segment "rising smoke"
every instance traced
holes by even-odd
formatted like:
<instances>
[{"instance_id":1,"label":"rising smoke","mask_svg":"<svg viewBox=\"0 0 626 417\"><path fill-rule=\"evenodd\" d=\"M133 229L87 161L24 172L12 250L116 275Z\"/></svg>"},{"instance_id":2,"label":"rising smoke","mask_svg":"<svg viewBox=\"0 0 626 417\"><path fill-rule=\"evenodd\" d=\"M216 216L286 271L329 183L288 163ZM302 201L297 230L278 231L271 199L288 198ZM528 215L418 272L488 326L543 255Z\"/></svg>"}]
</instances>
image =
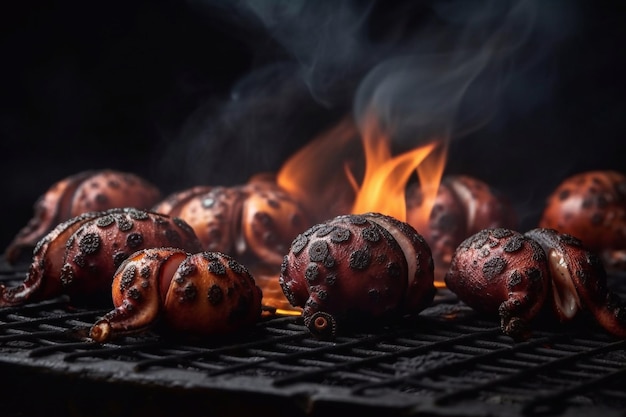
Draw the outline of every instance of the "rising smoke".
<instances>
[{"instance_id":1,"label":"rising smoke","mask_svg":"<svg viewBox=\"0 0 626 417\"><path fill-rule=\"evenodd\" d=\"M401 149L411 147L435 135L458 139L489 123L496 126L550 98L555 75L550 63L559 45L576 28L577 14L573 2L555 1L547 5L542 0L462 0L399 2L368 1L242 0L234 4L232 12L246 17L248 25L258 25L264 29L268 39L282 52L273 61L251 68L249 74L233 87L230 99L224 103L212 103L211 112L202 111L184 133L184 140L191 142L188 165L193 167L197 181L241 181L258 170L276 170L287 157L316 133L346 114L352 114L357 122L373 111ZM237 155L236 170L231 162L222 162L217 155Z\"/></svg>"},{"instance_id":2,"label":"rising smoke","mask_svg":"<svg viewBox=\"0 0 626 417\"><path fill-rule=\"evenodd\" d=\"M508 0L336 1L297 0L242 0L233 4L232 12L245 17L242 22L262 28L266 36L261 51L267 51L270 44L279 52L273 59L254 66L233 88L228 101L214 103L210 113L200 112L180 140L187 144L186 165L193 171L187 174L197 183L241 183L259 171L277 172L286 159L310 140L350 114L362 130L371 115L391 138L394 151L401 152L436 138L448 141L449 149L445 174L468 174L485 181L508 196L519 212L522 224L534 225L547 194L560 178L575 167L576 160L552 154L546 143L563 140L562 122L557 119L554 95L560 81L563 45L569 45L580 29L582 19L579 1ZM548 167L536 170L532 166Z\"/></svg>"}]
</instances>

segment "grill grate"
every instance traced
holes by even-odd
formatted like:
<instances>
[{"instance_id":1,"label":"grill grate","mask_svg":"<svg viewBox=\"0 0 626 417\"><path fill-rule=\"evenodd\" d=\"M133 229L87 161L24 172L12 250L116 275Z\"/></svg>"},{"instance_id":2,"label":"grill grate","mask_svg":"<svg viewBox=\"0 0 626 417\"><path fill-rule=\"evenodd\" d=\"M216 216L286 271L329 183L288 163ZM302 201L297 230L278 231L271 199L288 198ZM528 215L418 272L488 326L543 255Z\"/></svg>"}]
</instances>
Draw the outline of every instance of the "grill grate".
<instances>
[{"instance_id":1,"label":"grill grate","mask_svg":"<svg viewBox=\"0 0 626 417\"><path fill-rule=\"evenodd\" d=\"M251 331L225 338L200 340L178 340L152 332L103 344L92 343L86 336L90 325L107 310L93 310L71 307L64 298L0 310L0 366L84 381L105 381L108 386L123 386L128 391L140 386L163 393L164 400L170 392L184 392L187 400L203 405L209 397L213 408L217 398L244 400L245 406L274 415L320 415L328 411L349 410L372 415L384 411L386 415L489 415L522 416L535 414L581 416L592 411L621 416L626 406L626 341L614 339L585 318L570 326L556 326L545 319L529 341L517 344L500 332L497 321L479 316L462 304L447 290L439 290L434 305L418 316L364 332L346 334L331 342L312 339L299 316L267 316ZM5 267L0 272L0 279L11 282L21 280L21 273ZM612 287L622 280L612 277Z\"/></svg>"}]
</instances>

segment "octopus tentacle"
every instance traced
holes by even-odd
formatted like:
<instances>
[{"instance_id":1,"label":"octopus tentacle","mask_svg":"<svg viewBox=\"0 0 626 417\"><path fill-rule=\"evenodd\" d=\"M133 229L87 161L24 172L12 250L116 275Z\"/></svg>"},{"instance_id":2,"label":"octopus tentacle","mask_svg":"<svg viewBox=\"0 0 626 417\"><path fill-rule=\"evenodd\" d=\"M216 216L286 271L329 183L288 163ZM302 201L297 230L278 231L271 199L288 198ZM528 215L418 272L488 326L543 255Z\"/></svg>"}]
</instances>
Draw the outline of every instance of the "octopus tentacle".
<instances>
[{"instance_id":1,"label":"octopus tentacle","mask_svg":"<svg viewBox=\"0 0 626 417\"><path fill-rule=\"evenodd\" d=\"M548 256L552 278L553 292L553 303L556 314L563 321L571 320L580 310L588 310L606 331L618 337L626 338L626 309L620 297L608 288L607 275L605 268L601 260L595 253L588 250L580 240L568 234L560 233L556 229L544 228L536 228L525 234L540 243Z\"/></svg>"}]
</instances>

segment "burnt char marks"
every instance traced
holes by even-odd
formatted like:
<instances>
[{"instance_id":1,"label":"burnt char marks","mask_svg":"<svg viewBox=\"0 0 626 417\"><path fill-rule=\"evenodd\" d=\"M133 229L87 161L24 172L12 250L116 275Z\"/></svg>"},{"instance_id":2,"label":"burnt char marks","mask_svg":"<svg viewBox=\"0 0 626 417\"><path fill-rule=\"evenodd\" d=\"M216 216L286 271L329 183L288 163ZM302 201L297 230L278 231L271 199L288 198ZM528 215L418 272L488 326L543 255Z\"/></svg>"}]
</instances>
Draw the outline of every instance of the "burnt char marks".
<instances>
[{"instance_id":1,"label":"burnt char marks","mask_svg":"<svg viewBox=\"0 0 626 417\"><path fill-rule=\"evenodd\" d=\"M196 187L180 192L158 205L156 209L168 214L175 215L174 222L182 220L187 224L178 224L180 230L188 227L197 235L202 245L202 250L229 254L243 261L253 261L259 263L278 266L292 241L307 223L307 217L292 196L272 181L263 181L236 186ZM172 246L176 243L173 239Z\"/></svg>"},{"instance_id":2,"label":"burnt char marks","mask_svg":"<svg viewBox=\"0 0 626 417\"><path fill-rule=\"evenodd\" d=\"M161 247L144 249L134 254L115 275L113 298L115 309L94 325L89 335L101 342L117 335L139 333L159 322L169 330L183 336L200 336L232 332L256 322L261 313L261 291L246 268L235 264L234 259L222 253L202 252L190 254L180 249ZM104 336L100 331L103 326L108 330Z\"/></svg>"},{"instance_id":3,"label":"burnt char marks","mask_svg":"<svg viewBox=\"0 0 626 417\"><path fill-rule=\"evenodd\" d=\"M349 260L349 265L351 269L358 270L364 270L368 268L370 264L371 259L371 255L370 251L366 248L358 250L356 250L350 253Z\"/></svg>"},{"instance_id":4,"label":"burnt char marks","mask_svg":"<svg viewBox=\"0 0 626 417\"><path fill-rule=\"evenodd\" d=\"M509 280L508 280L507 284L509 291L512 291L522 284L523 279L523 275L517 270L513 270L509 276Z\"/></svg>"},{"instance_id":5,"label":"burnt char marks","mask_svg":"<svg viewBox=\"0 0 626 417\"><path fill-rule=\"evenodd\" d=\"M307 245L309 240L307 236L303 234L299 234L293 241L291 245L291 251L295 254L299 254Z\"/></svg>"},{"instance_id":6,"label":"burnt char marks","mask_svg":"<svg viewBox=\"0 0 626 417\"><path fill-rule=\"evenodd\" d=\"M112 215L104 215L96 220L96 225L99 227L103 228L108 227L114 224L115 222L115 217Z\"/></svg>"},{"instance_id":7,"label":"burnt char marks","mask_svg":"<svg viewBox=\"0 0 626 417\"><path fill-rule=\"evenodd\" d=\"M116 215L115 217L115 221L120 231L125 232L129 231L134 227L134 223L130 218L125 215Z\"/></svg>"},{"instance_id":8,"label":"burnt char marks","mask_svg":"<svg viewBox=\"0 0 626 417\"><path fill-rule=\"evenodd\" d=\"M331 242L336 243L341 243L346 242L350 239L351 235L350 230L345 228L339 227L335 227L331 233L330 238ZM370 234L368 236L370 241L376 241L380 237L376 234ZM368 229L364 229L361 233L367 233L364 231ZM366 239L366 235L362 236Z\"/></svg>"},{"instance_id":9,"label":"burnt char marks","mask_svg":"<svg viewBox=\"0 0 626 417\"><path fill-rule=\"evenodd\" d=\"M133 174L110 170L88 170L67 177L56 182L42 195L36 200L34 217L18 233L7 249L7 260L11 263L17 260L20 251L25 248L32 247L45 236L53 232L57 226L66 222L86 216L92 216L111 210L115 207L139 207L143 209L148 208L158 201L160 194L157 188L138 177L131 188L125 187L126 183L119 179L123 176L133 176ZM112 217L102 218L99 224L102 228L112 225Z\"/></svg>"},{"instance_id":10,"label":"burnt char marks","mask_svg":"<svg viewBox=\"0 0 626 417\"><path fill-rule=\"evenodd\" d=\"M324 240L317 240L312 242L309 248L308 253L309 257L312 262L321 262L325 260L329 253L329 248L328 243Z\"/></svg>"},{"instance_id":11,"label":"burnt char marks","mask_svg":"<svg viewBox=\"0 0 626 417\"><path fill-rule=\"evenodd\" d=\"M504 244L503 249L505 252L512 253L518 251L522 248L525 238L522 236L516 235L512 237Z\"/></svg>"},{"instance_id":12,"label":"burnt char marks","mask_svg":"<svg viewBox=\"0 0 626 417\"><path fill-rule=\"evenodd\" d=\"M125 292L129 287L133 285L135 280L136 274L136 266L133 264L131 264L123 270L122 275L120 281L120 292Z\"/></svg>"},{"instance_id":13,"label":"burnt char marks","mask_svg":"<svg viewBox=\"0 0 626 417\"><path fill-rule=\"evenodd\" d=\"M227 271L226 270L226 266L225 266L218 260L213 260L208 263L208 271L212 274L218 276L225 276Z\"/></svg>"},{"instance_id":14,"label":"burnt char marks","mask_svg":"<svg viewBox=\"0 0 626 417\"><path fill-rule=\"evenodd\" d=\"M548 264L544 253L539 244L528 237L510 229L497 228L483 230L466 239L466 243L460 246L455 253L445 279L447 287L469 306L486 314L499 314L503 332L518 340L524 340L530 336L529 323L543 307L549 290Z\"/></svg>"},{"instance_id":15,"label":"burnt char marks","mask_svg":"<svg viewBox=\"0 0 626 417\"><path fill-rule=\"evenodd\" d=\"M192 282L188 282L180 288L177 292L179 296L179 301L182 303L194 302L197 298L198 290Z\"/></svg>"},{"instance_id":16,"label":"burnt char marks","mask_svg":"<svg viewBox=\"0 0 626 417\"><path fill-rule=\"evenodd\" d=\"M98 253L102 245L102 240L97 233L87 233L81 237L78 243L81 252L86 255L92 255Z\"/></svg>"},{"instance_id":17,"label":"burnt char marks","mask_svg":"<svg viewBox=\"0 0 626 417\"><path fill-rule=\"evenodd\" d=\"M546 253L543 249L540 244L529 238L528 243L531 247L532 251L532 258L534 261L541 262L546 261L547 257Z\"/></svg>"},{"instance_id":18,"label":"burnt char marks","mask_svg":"<svg viewBox=\"0 0 626 417\"><path fill-rule=\"evenodd\" d=\"M482 272L485 278L489 280L494 280L498 276L504 272L507 266L507 262L504 258L500 257L492 257L486 261L483 265Z\"/></svg>"},{"instance_id":19,"label":"burnt char marks","mask_svg":"<svg viewBox=\"0 0 626 417\"><path fill-rule=\"evenodd\" d=\"M63 292L77 299L88 298L105 294L111 291L111 283L116 271L128 259L131 254L146 248L167 247L177 247L187 251L197 251L201 249L198 239L193 235L183 238L181 230L169 217L155 213L127 208L123 209L113 209L98 213L78 224L76 230L68 236L67 232L58 239L65 242L54 242L65 246L63 267L57 278L63 283ZM171 238L172 234L176 235L176 239Z\"/></svg>"},{"instance_id":20,"label":"burnt char marks","mask_svg":"<svg viewBox=\"0 0 626 417\"><path fill-rule=\"evenodd\" d=\"M308 282L313 283L316 281L320 274L320 271L318 265L314 263L310 263L305 270L305 277Z\"/></svg>"},{"instance_id":21,"label":"burnt char marks","mask_svg":"<svg viewBox=\"0 0 626 417\"><path fill-rule=\"evenodd\" d=\"M381 237L381 235L378 230L377 227L373 226L369 226L361 230L361 234L364 240L369 241L367 242L375 243L379 241Z\"/></svg>"},{"instance_id":22,"label":"burnt char marks","mask_svg":"<svg viewBox=\"0 0 626 417\"><path fill-rule=\"evenodd\" d=\"M221 304L224 299L224 294L222 289L219 285L215 284L209 288L207 297L210 304L214 306Z\"/></svg>"}]
</instances>

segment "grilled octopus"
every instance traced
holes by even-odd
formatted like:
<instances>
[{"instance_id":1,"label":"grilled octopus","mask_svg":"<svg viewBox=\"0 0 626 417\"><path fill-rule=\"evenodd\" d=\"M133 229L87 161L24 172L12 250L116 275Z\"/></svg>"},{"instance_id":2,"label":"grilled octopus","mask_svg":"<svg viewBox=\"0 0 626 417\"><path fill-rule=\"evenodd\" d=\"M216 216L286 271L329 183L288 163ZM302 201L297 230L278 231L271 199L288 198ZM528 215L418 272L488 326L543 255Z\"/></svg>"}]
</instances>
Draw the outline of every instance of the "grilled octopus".
<instances>
[{"instance_id":1,"label":"grilled octopus","mask_svg":"<svg viewBox=\"0 0 626 417\"><path fill-rule=\"evenodd\" d=\"M542 308L546 299L549 287L549 272L545 253L538 243L516 231L504 228L482 230L466 239L461 243L454 254L449 269L444 278L447 287L469 306L482 313L499 315L502 331L516 340L524 340L530 338L530 323Z\"/></svg>"},{"instance_id":2,"label":"grilled octopus","mask_svg":"<svg viewBox=\"0 0 626 417\"><path fill-rule=\"evenodd\" d=\"M435 294L434 279L434 266L430 249L420 234L411 226L392 217L376 213L368 213L361 215L341 215L322 223L315 225L296 237L282 263L279 282L284 293L291 305L303 308L304 323L313 335L319 338L333 339L344 325L371 320L383 320L404 315L417 314L431 303Z\"/></svg>"},{"instance_id":3,"label":"grilled octopus","mask_svg":"<svg viewBox=\"0 0 626 417\"><path fill-rule=\"evenodd\" d=\"M296 235L311 225L310 217L296 199L270 179L256 178L246 184L234 186L197 186L171 194L163 201L153 207L153 211L169 215L175 215L186 221L194 230L201 242L205 251L222 252L248 263L260 263L278 267L291 242Z\"/></svg>"},{"instance_id":4,"label":"grilled octopus","mask_svg":"<svg viewBox=\"0 0 626 417\"><path fill-rule=\"evenodd\" d=\"M598 255L584 246L582 241L568 234L561 233L553 229L537 228L524 233L536 241L543 247L547 257L551 275L553 309L559 319L564 322L572 320L579 312L586 311L590 312L601 326L608 332L620 338L626 338L626 309L618 295L609 289L605 267Z\"/></svg>"},{"instance_id":5,"label":"grilled octopus","mask_svg":"<svg viewBox=\"0 0 626 417\"><path fill-rule=\"evenodd\" d=\"M33 252L33 259L23 282L15 287L0 286L0 307L22 304L67 295L73 300L82 303L91 303L110 302L110 287L115 271L129 255L143 248L168 246L181 248L191 251L201 251L201 245L191 228L182 220L151 212L130 208L122 208L96 212L89 212L66 221L57 226L39 241Z\"/></svg>"},{"instance_id":6,"label":"grilled octopus","mask_svg":"<svg viewBox=\"0 0 626 417\"><path fill-rule=\"evenodd\" d=\"M600 256L607 268L617 270L623 270L626 265L626 176L620 172L609 170L598 170L579 173L567 178L558 185L548 198L539 223L539 227L556 229L560 232L574 236L582 240L587 248Z\"/></svg>"},{"instance_id":7,"label":"grilled octopus","mask_svg":"<svg viewBox=\"0 0 626 417\"><path fill-rule=\"evenodd\" d=\"M445 279L446 286L468 305L478 311L488 314L499 314L502 331L516 340L527 340L531 334L531 323L540 312L548 310L561 322L571 321L580 313L585 311L591 314L606 331L620 338L626 337L626 309L618 296L608 288L606 271L603 264L597 255L586 248L579 239L553 229L537 228L523 234L509 229L498 228L483 230L463 241L455 253Z\"/></svg>"},{"instance_id":8,"label":"grilled octopus","mask_svg":"<svg viewBox=\"0 0 626 417\"><path fill-rule=\"evenodd\" d=\"M25 250L30 250L47 234L58 224L87 212L98 212L113 208L133 207L139 209L148 209L161 199L161 194L157 187L141 177L131 173L107 169L84 171L64 178L56 182L42 195L37 200L34 207L34 215L30 220L16 235L5 251L6 260L10 263L16 263Z\"/></svg>"},{"instance_id":9,"label":"grilled octopus","mask_svg":"<svg viewBox=\"0 0 626 417\"><path fill-rule=\"evenodd\" d=\"M97 342L105 342L116 337L140 333L159 324L167 331L186 336L207 336L231 333L255 323L260 318L262 293L248 269L229 256L215 252L203 252L191 254L177 248L152 248L138 251L125 260L115 274L111 289L115 308L96 322L90 330L90 337Z\"/></svg>"},{"instance_id":10,"label":"grilled octopus","mask_svg":"<svg viewBox=\"0 0 626 417\"><path fill-rule=\"evenodd\" d=\"M407 222L420 231L432 249L436 270L445 271L449 266L455 250L464 239L484 229L493 228L515 228L517 221L516 214L508 200L485 182L473 177L464 175L445 176L437 190L427 224L420 224L422 220L419 216L425 202L424 197L424 191L417 184L412 184L407 190Z\"/></svg>"}]
</instances>

